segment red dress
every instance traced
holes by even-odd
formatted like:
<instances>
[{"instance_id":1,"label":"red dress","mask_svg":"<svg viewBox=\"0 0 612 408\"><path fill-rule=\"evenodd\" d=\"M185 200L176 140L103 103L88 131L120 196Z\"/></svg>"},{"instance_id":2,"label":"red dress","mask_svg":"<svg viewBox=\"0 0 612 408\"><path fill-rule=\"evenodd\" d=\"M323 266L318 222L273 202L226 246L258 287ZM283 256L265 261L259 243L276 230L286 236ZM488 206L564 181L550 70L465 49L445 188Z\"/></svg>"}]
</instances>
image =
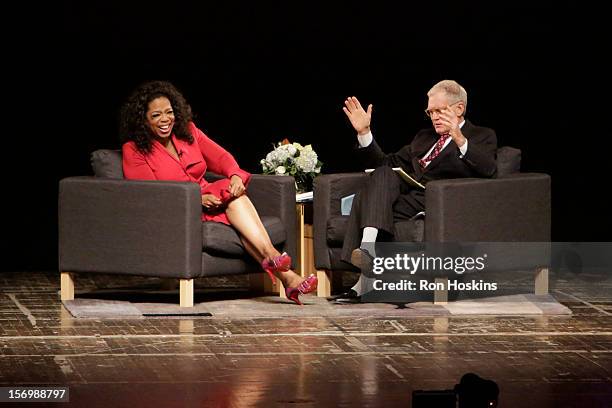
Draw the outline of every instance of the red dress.
<instances>
[{"instance_id":1,"label":"red dress","mask_svg":"<svg viewBox=\"0 0 612 408\"><path fill-rule=\"evenodd\" d=\"M194 182L200 185L201 194L214 194L225 204L232 199L228 189L230 182L229 178L233 175L240 176L245 186L249 183L251 174L241 169L232 155L208 137L192 122L188 126L195 140L192 144L176 138L172 133L172 140L179 156L179 160L172 156L160 142L153 140L151 153L145 155L138 151L133 140L122 145L124 178L142 180L160 180ZM224 209L214 212L202 212L202 220L220 222L230 225ZM209 168L212 172L228 177L211 183L205 180L204 175Z\"/></svg>"}]
</instances>

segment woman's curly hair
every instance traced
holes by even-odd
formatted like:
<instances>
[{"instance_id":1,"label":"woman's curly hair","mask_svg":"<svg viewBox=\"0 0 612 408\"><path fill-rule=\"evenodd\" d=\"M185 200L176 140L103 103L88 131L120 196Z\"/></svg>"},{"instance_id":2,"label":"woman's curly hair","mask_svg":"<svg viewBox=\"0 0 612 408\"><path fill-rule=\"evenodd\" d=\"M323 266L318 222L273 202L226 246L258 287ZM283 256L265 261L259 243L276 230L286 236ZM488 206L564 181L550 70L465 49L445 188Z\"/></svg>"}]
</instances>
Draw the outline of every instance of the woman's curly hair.
<instances>
[{"instance_id":1,"label":"woman's curly hair","mask_svg":"<svg viewBox=\"0 0 612 408\"><path fill-rule=\"evenodd\" d=\"M138 150L145 154L150 153L152 146L154 135L147 123L148 121L146 115L149 108L149 103L155 99L161 97L166 97L170 101L174 114L175 120L173 128L173 132L177 138L192 143L194 138L189 130L189 124L192 120L192 113L191 108L183 96L171 83L164 81L151 81L143 84L133 91L124 104L121 109L119 130L122 143L130 141L134 141Z\"/></svg>"}]
</instances>

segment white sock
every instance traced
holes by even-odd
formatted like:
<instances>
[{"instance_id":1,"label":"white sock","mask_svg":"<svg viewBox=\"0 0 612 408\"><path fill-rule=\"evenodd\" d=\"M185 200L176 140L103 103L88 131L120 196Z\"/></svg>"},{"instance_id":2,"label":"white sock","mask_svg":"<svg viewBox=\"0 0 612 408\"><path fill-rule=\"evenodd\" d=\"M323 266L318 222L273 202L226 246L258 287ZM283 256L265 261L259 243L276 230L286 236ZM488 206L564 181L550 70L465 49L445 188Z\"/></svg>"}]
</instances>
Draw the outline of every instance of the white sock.
<instances>
[{"instance_id":1,"label":"white sock","mask_svg":"<svg viewBox=\"0 0 612 408\"><path fill-rule=\"evenodd\" d=\"M357 282L351 289L352 289L360 296L367 292L369 292L372 288L374 279L373 278L369 278L365 276L361 273L360 276Z\"/></svg>"},{"instance_id":2,"label":"white sock","mask_svg":"<svg viewBox=\"0 0 612 408\"><path fill-rule=\"evenodd\" d=\"M359 248L366 250L370 253L371 256L376 257L375 244L378 232L378 229L374 227L365 227L363 231L363 235L361 244Z\"/></svg>"},{"instance_id":3,"label":"white sock","mask_svg":"<svg viewBox=\"0 0 612 408\"><path fill-rule=\"evenodd\" d=\"M363 235L361 243L361 247L363 248L364 243L371 243L375 242L377 237L378 229L373 227L365 227L363 231Z\"/></svg>"}]
</instances>

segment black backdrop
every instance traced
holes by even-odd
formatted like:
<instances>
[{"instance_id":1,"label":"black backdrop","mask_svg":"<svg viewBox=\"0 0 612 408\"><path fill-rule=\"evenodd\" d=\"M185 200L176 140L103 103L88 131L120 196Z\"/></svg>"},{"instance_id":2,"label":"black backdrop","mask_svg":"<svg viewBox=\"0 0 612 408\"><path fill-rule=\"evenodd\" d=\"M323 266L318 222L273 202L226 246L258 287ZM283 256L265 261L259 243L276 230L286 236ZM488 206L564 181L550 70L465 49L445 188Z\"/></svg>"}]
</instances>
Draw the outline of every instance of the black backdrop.
<instances>
[{"instance_id":1,"label":"black backdrop","mask_svg":"<svg viewBox=\"0 0 612 408\"><path fill-rule=\"evenodd\" d=\"M119 148L116 126L119 106L130 90L143 81L153 79L170 80L181 89L194 109L198 126L234 154L244 169L259 173L259 160L283 137L306 144L311 143L324 163L325 173L356 170L349 154L355 136L341 110L344 97L355 94L364 103L374 103L373 132L384 149L392 152L408 142L420 127L430 126L423 114L427 90L440 79L453 78L465 86L469 95L468 118L475 123L496 128L500 145L518 146L523 152L523 171L546 172L553 176L553 238L558 241L609 240L607 207L596 189L598 176L610 166L602 160L602 149L584 147L597 142L593 130L587 130L592 120L580 108L589 103L583 89L597 86L584 64L591 52L583 45L589 36L575 25L581 10L578 2L439 2L381 2L275 3L198 2L168 3L106 1L97 3L65 0L59 10L60 18L44 24L52 31L41 34L41 43L50 47L35 60L37 69L44 63L45 76L39 68L29 75L30 82L44 82L54 90L42 96L42 111L29 119L36 128L21 136L17 145L31 152L5 214L5 233L10 243L2 270L56 269L57 261L57 182L65 176L90 174L89 153L97 148Z\"/></svg>"}]
</instances>

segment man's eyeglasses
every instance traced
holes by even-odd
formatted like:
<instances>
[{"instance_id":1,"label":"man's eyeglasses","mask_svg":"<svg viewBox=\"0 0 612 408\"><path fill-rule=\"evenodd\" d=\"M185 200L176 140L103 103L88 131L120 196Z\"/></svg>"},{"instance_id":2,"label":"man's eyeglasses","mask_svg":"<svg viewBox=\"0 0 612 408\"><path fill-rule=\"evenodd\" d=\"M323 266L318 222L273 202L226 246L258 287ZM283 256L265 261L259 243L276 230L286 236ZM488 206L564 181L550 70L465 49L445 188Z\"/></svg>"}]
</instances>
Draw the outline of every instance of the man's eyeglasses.
<instances>
[{"instance_id":1,"label":"man's eyeglasses","mask_svg":"<svg viewBox=\"0 0 612 408\"><path fill-rule=\"evenodd\" d=\"M449 107L457 104L463 101L457 101L453 103L448 105L444 108L434 109L427 109L424 111L427 117L431 118L434 114L440 115L442 110L443 110Z\"/></svg>"}]
</instances>

